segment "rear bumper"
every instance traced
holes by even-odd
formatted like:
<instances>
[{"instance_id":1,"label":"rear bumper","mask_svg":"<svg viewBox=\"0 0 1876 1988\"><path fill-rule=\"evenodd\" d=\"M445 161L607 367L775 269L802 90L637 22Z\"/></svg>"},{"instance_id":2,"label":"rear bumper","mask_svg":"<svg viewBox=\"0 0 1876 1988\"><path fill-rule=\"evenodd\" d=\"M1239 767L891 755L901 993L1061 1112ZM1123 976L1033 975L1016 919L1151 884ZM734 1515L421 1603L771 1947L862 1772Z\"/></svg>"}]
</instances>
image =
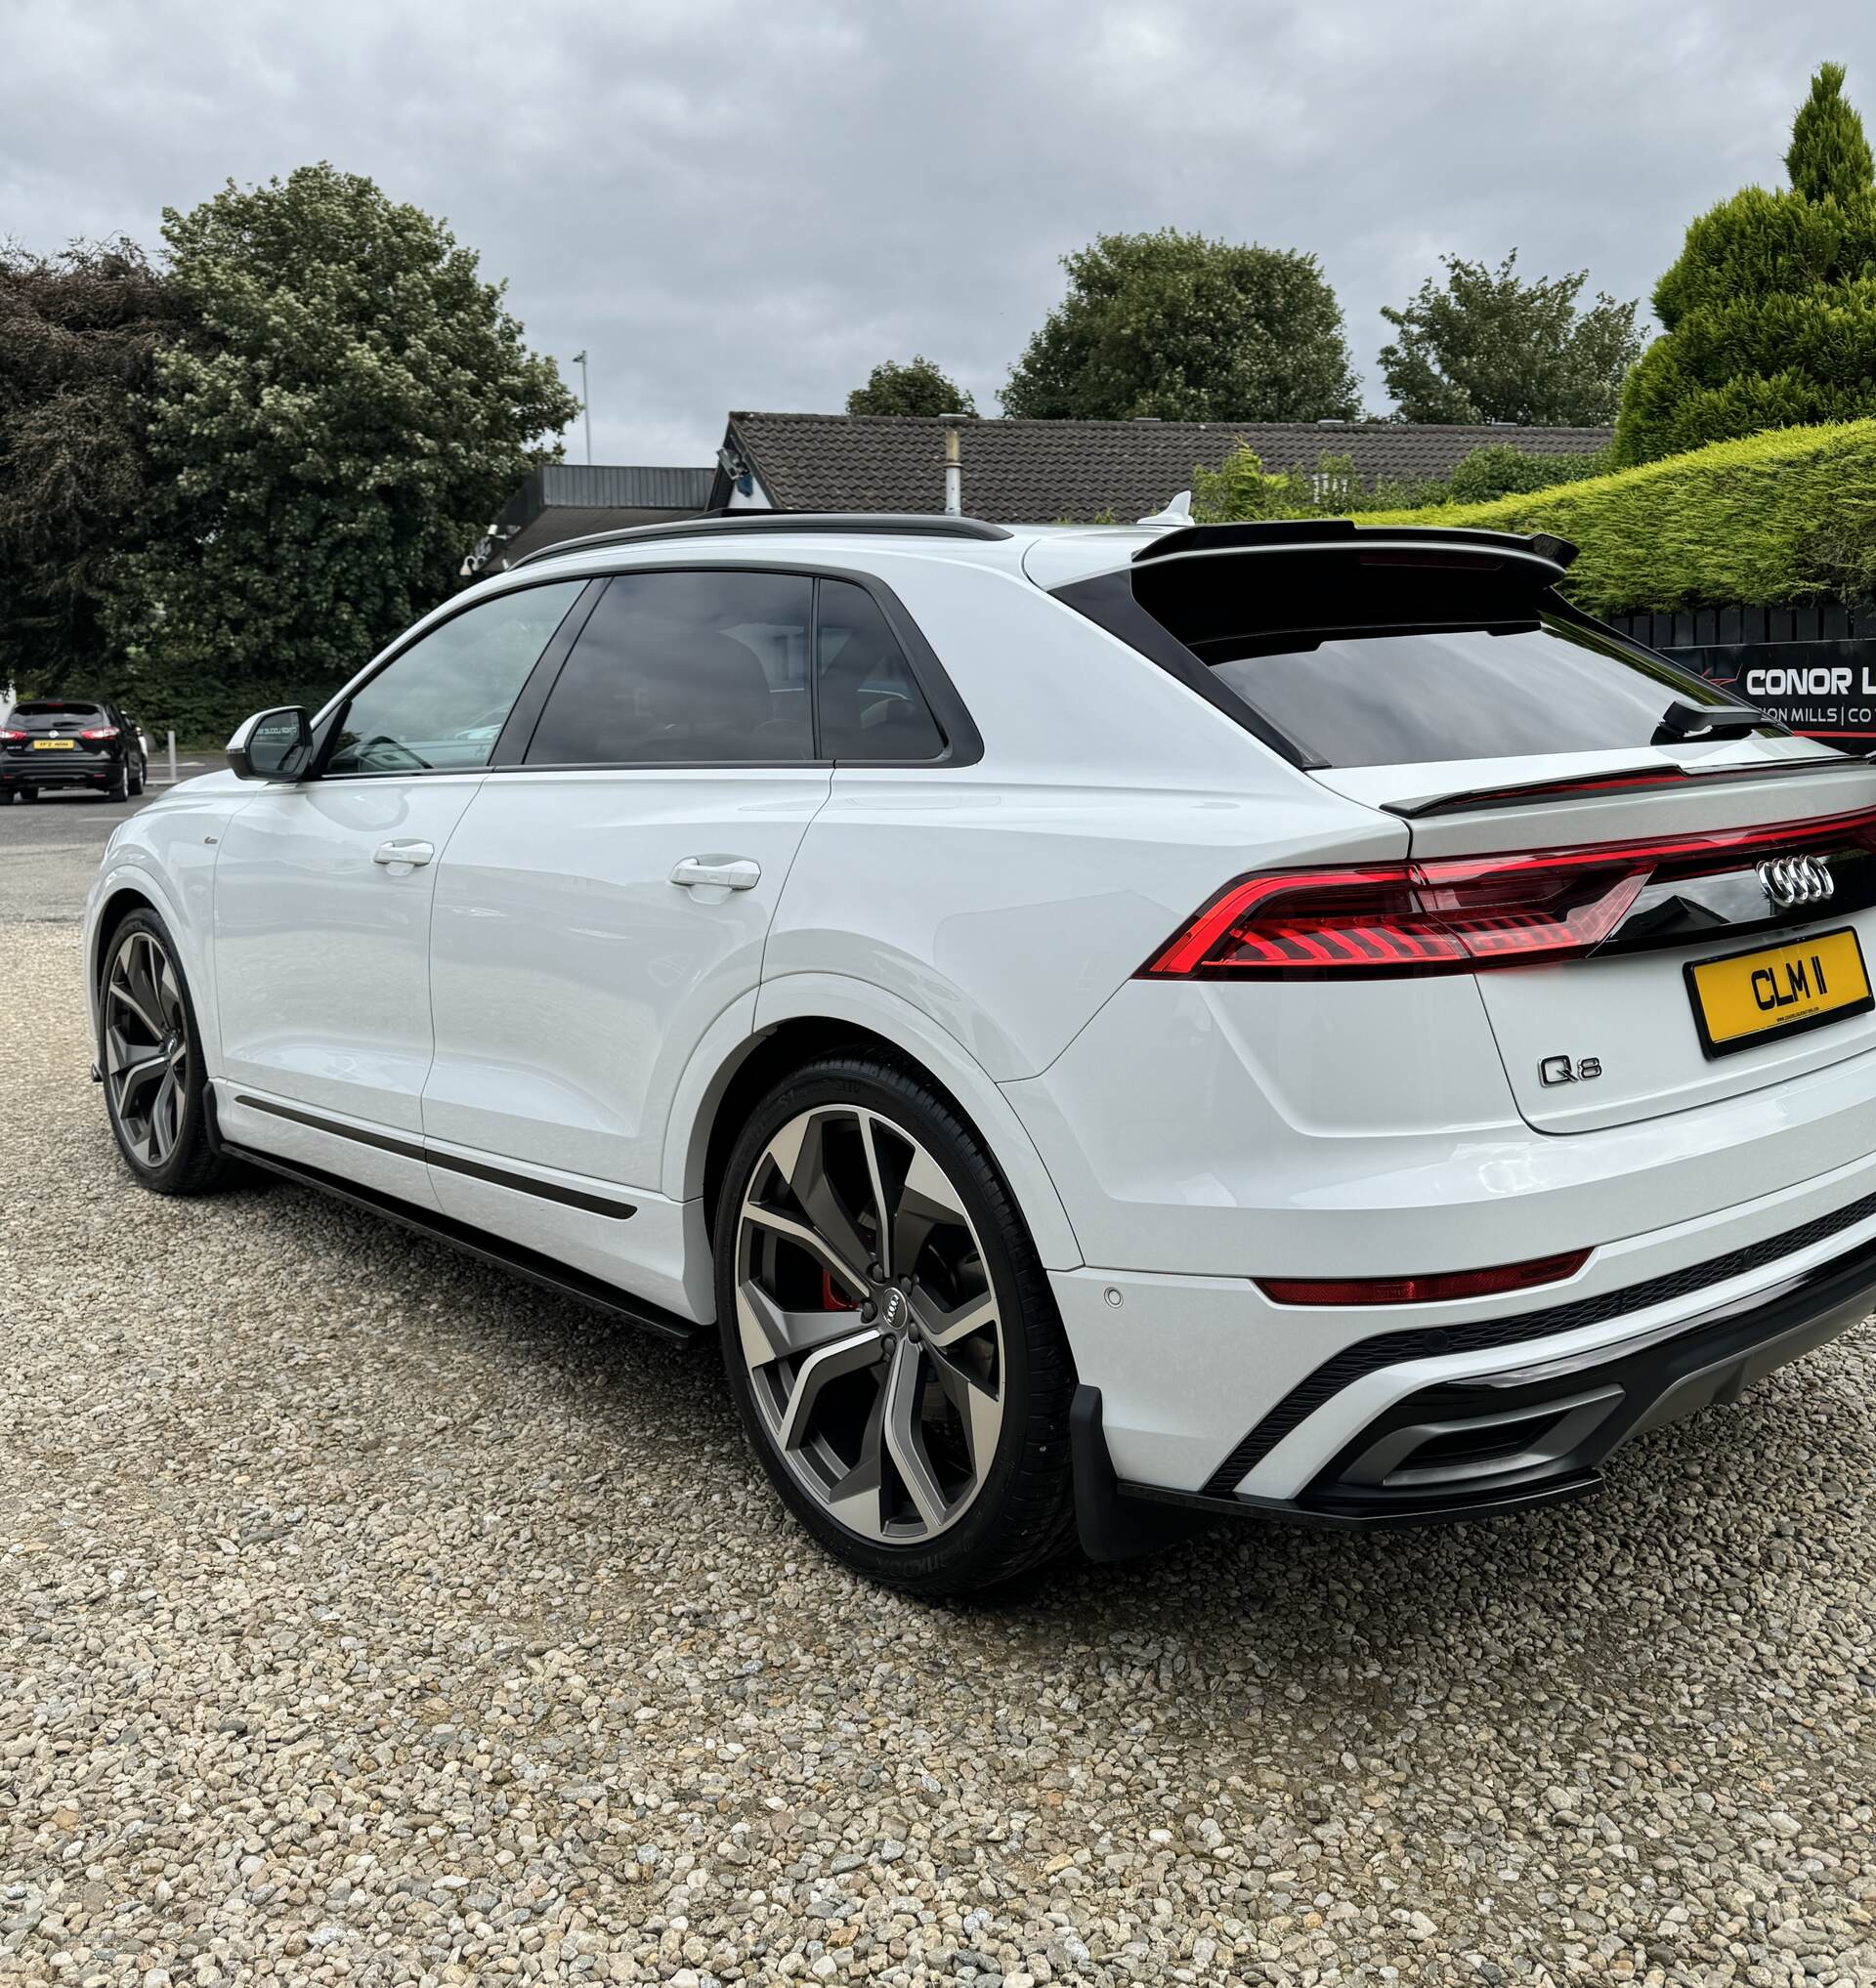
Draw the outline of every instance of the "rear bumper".
<instances>
[{"instance_id":1,"label":"rear bumper","mask_svg":"<svg viewBox=\"0 0 1876 1988\"><path fill-rule=\"evenodd\" d=\"M23 755L0 760L0 787L20 786L48 787L64 785L108 784L117 772L118 762L108 756L62 754Z\"/></svg>"},{"instance_id":2,"label":"rear bumper","mask_svg":"<svg viewBox=\"0 0 1876 1988\"><path fill-rule=\"evenodd\" d=\"M1876 1310L1876 1237L1749 1297L1733 1296L1687 1318L1610 1345L1559 1354L1536 1340L1495 1371L1416 1386L1359 1424L1294 1498L1271 1498L1234 1488L1238 1459L1228 1459L1202 1490L1187 1491L1128 1481L1115 1475L1101 1421L1099 1391L1081 1388L1073 1428L1085 1545L1098 1558L1118 1558L1153 1544L1166 1525L1143 1506L1281 1517L1328 1526L1369 1528L1483 1518L1574 1498L1597 1487L1602 1462L1628 1439L1715 1404L1735 1401L1751 1384L1854 1328Z\"/></svg>"}]
</instances>

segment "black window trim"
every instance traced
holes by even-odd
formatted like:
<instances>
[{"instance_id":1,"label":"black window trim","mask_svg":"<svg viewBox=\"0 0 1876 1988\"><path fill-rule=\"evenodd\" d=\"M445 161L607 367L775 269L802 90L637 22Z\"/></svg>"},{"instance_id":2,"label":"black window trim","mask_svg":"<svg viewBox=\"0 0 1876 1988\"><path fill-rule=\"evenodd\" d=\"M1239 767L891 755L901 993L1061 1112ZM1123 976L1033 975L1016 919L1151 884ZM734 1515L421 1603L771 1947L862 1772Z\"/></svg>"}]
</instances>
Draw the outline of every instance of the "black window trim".
<instances>
[{"instance_id":1,"label":"black window trim","mask_svg":"<svg viewBox=\"0 0 1876 1988\"><path fill-rule=\"evenodd\" d=\"M491 767L543 663L564 644L568 650L604 588L593 577L576 593L530 672L491 749L490 760L479 766L387 769L369 772L328 773L325 766L345 717L357 698L416 646L463 614L510 595L555 585L564 586L579 575L564 573L533 575L525 583L462 601L449 612L411 629L370 668L369 674L342 693L314 724L312 760L300 783L479 777Z\"/></svg>"},{"instance_id":2,"label":"black window trim","mask_svg":"<svg viewBox=\"0 0 1876 1988\"><path fill-rule=\"evenodd\" d=\"M580 574L538 573L522 585L465 600L452 612L410 631L364 677L324 709L315 726L313 761L302 781L366 781L391 779L480 778L499 773L743 770L807 767L910 771L953 769L982 761L982 736L930 644L891 588L874 574L851 568L757 557L724 561L689 559L613 564L586 571L584 583L530 671L486 763L478 766L328 774L324 766L345 715L358 697L407 652L459 614L514 592L566 583ZM805 759L525 763L525 753L563 665L612 578L656 571L746 571L799 575L813 581L808 666L813 747L821 744L816 684L820 579L851 581L868 593L878 607L945 744L940 754L924 759L810 756Z\"/></svg>"},{"instance_id":3,"label":"black window trim","mask_svg":"<svg viewBox=\"0 0 1876 1988\"><path fill-rule=\"evenodd\" d=\"M514 712L533 704L535 713L525 738L512 740L506 726L486 770L487 774L722 771L754 771L808 768L908 772L955 768L978 763L983 755L982 738L936 654L891 588L872 573L853 569L798 561L741 558L730 561L676 559L610 565L594 577L608 584L614 578L660 572L706 573L754 572L805 578L814 583L810 605L808 668L811 724L810 756L765 760L733 759L528 762L525 755L535 726L572 649L572 638L557 656L558 634L525 686ZM825 578L852 582L868 593L882 614L945 744L939 753L926 758L830 756L821 753L818 694L813 687L818 677L819 582ZM598 597L582 602L581 628ZM536 703L535 679L542 679Z\"/></svg>"}]
</instances>

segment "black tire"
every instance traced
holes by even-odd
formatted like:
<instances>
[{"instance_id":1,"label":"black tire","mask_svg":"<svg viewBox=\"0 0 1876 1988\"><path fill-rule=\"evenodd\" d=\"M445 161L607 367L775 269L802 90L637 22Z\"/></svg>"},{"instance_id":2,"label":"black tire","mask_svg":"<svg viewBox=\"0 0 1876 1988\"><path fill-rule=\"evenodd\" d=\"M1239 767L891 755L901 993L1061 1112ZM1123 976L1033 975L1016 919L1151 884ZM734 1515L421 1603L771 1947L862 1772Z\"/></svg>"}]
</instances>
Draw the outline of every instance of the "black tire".
<instances>
[{"instance_id":1,"label":"black tire","mask_svg":"<svg viewBox=\"0 0 1876 1988\"><path fill-rule=\"evenodd\" d=\"M213 1146L208 1123L207 1082L197 1020L177 949L162 919L152 909L142 908L132 911L113 928L100 961L101 1002L105 1008L104 1036L100 1046L107 1116L119 1153L141 1186L162 1195L191 1196L208 1193L227 1182L234 1168ZM142 934L158 948L173 973L178 996L173 1013L157 1013L158 1026L172 1023L187 1044L179 1124L169 1149L153 1160L149 1144L127 1127L119 1086L112 1074L111 1000L108 989L113 966L127 943ZM130 1123L136 1123L135 1101L130 1106Z\"/></svg>"},{"instance_id":2,"label":"black tire","mask_svg":"<svg viewBox=\"0 0 1876 1988\"><path fill-rule=\"evenodd\" d=\"M925 1598L966 1594L1003 1586L1041 1566L1068 1547L1075 1538L1067 1418L1077 1376L1045 1274L1007 1186L975 1131L921 1072L881 1055L858 1051L816 1059L774 1087L753 1111L732 1149L719 1195L714 1237L716 1298L726 1371L746 1436L783 1500L796 1518L836 1559L876 1582ZM738 1325L737 1287L741 1209L771 1140L803 1112L830 1105L856 1107L881 1116L914 1137L942 1167L975 1230L1000 1321L1002 1420L993 1459L962 1514L934 1536L905 1546L862 1537L835 1519L787 1463L756 1402Z\"/></svg>"},{"instance_id":3,"label":"black tire","mask_svg":"<svg viewBox=\"0 0 1876 1988\"><path fill-rule=\"evenodd\" d=\"M20 799L26 803L36 802L39 797L38 790L33 787L28 786L19 789Z\"/></svg>"},{"instance_id":4,"label":"black tire","mask_svg":"<svg viewBox=\"0 0 1876 1988\"><path fill-rule=\"evenodd\" d=\"M127 787L129 796L141 796L145 789L147 778L147 764L140 756L133 766L127 767Z\"/></svg>"},{"instance_id":5,"label":"black tire","mask_svg":"<svg viewBox=\"0 0 1876 1988\"><path fill-rule=\"evenodd\" d=\"M117 764L105 790L106 798L111 802L122 803L129 798L128 759L120 759Z\"/></svg>"}]
</instances>

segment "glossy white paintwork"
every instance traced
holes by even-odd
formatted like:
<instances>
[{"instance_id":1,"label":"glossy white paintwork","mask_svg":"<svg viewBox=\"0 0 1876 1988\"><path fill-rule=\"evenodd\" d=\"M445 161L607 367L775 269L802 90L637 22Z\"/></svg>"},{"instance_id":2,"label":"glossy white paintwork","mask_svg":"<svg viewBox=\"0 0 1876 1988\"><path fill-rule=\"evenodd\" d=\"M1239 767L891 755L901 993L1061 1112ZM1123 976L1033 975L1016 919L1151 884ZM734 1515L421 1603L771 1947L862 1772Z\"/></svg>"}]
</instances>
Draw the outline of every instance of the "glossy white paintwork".
<instances>
[{"instance_id":1,"label":"glossy white paintwork","mask_svg":"<svg viewBox=\"0 0 1876 1988\"><path fill-rule=\"evenodd\" d=\"M160 807L148 807L119 825L108 841L88 899L85 983L95 1038L97 1033L102 961L98 956L98 912L119 902L144 902L156 909L176 939L190 981L198 1026L211 1056L219 1039L213 969L212 885L221 833L232 802L246 799L252 791L228 779L217 788L202 781L173 790Z\"/></svg>"},{"instance_id":2,"label":"glossy white paintwork","mask_svg":"<svg viewBox=\"0 0 1876 1988\"><path fill-rule=\"evenodd\" d=\"M616 1182L558 1168L515 1162L504 1156L503 1168L520 1177L629 1202L634 1212L626 1219L604 1215L439 1166L429 1169L435 1200L446 1214L599 1279L623 1286L638 1296L691 1321L707 1322L713 1317L711 1265L701 1201L675 1202L640 1187L622 1191ZM432 1137L424 1142L430 1150L485 1160L482 1150Z\"/></svg>"},{"instance_id":3,"label":"glossy white paintwork","mask_svg":"<svg viewBox=\"0 0 1876 1988\"><path fill-rule=\"evenodd\" d=\"M771 933L764 982L801 971L831 971L889 988L931 1016L999 1081L1045 1070L1130 973L1226 878L1268 863L1405 855L1405 825L1330 793L1266 752L1232 723L1129 649L1022 582L995 571L881 554L873 560L932 642L985 738L985 759L974 768L836 769L831 800L812 825Z\"/></svg>"},{"instance_id":4,"label":"glossy white paintwork","mask_svg":"<svg viewBox=\"0 0 1876 1988\"><path fill-rule=\"evenodd\" d=\"M1044 1079L1004 1085L1062 1193L1087 1260L1103 1266L1252 1276L1392 1275L1518 1261L1678 1224L1851 1163L1876 1147L1876 1051L1700 1108L1565 1139L1530 1129L1486 1055L1491 1041L1472 982L1459 977L1414 982L1422 999L1391 1019L1379 995L1402 985L1366 981L1343 987L1130 983ZM1438 1036L1477 1052L1428 1062Z\"/></svg>"},{"instance_id":5,"label":"glossy white paintwork","mask_svg":"<svg viewBox=\"0 0 1876 1988\"><path fill-rule=\"evenodd\" d=\"M989 1144L1009 1186L1045 1267L1070 1268L1082 1261L1082 1253L1055 1183L1008 1098L965 1046L927 1012L898 993L852 976L799 972L764 982L757 1000L756 1024L764 1033L793 1021L826 1019L856 1027L890 1041L932 1075ZM702 1114L673 1124L673 1150L684 1154L683 1192L702 1180L705 1117Z\"/></svg>"},{"instance_id":6,"label":"glossy white paintwork","mask_svg":"<svg viewBox=\"0 0 1876 1988\"><path fill-rule=\"evenodd\" d=\"M262 1105L273 1104L303 1111L305 1102L250 1081L215 1077L217 1121L225 1137L234 1143L293 1160L381 1193L391 1195L434 1211L439 1205L431 1169L421 1161L263 1110ZM367 1133L382 1133L384 1121L321 1105L319 1116Z\"/></svg>"},{"instance_id":7,"label":"glossy white paintwork","mask_svg":"<svg viewBox=\"0 0 1876 1988\"><path fill-rule=\"evenodd\" d=\"M1104 1430L1117 1473L1132 1481L1196 1491L1260 1417L1324 1360L1350 1343L1404 1326L1444 1326L1500 1309L1498 1300L1337 1311L1274 1306L1250 1280L1086 1268L1050 1278L1084 1380L1102 1391ZM1236 1487L1258 1498L1294 1498L1382 1408L1427 1385L1526 1366L1639 1337L1737 1296L1766 1290L1876 1236L1874 1218L1766 1268L1673 1302L1516 1348L1431 1358L1382 1370L1343 1390L1272 1450ZM1616 1289L1797 1227L1811 1218L1876 1192L1876 1163L1867 1153L1848 1165L1740 1205L1714 1209L1689 1222L1620 1239L1600 1248L1575 1278L1556 1287L1557 1302Z\"/></svg>"},{"instance_id":8,"label":"glossy white paintwork","mask_svg":"<svg viewBox=\"0 0 1876 1988\"><path fill-rule=\"evenodd\" d=\"M757 988L767 931L807 825L828 795L829 770L803 767L729 771L514 772L489 775L439 866L429 971L437 1054L422 1094L425 1131L466 1147L654 1190L660 1181L671 1096L698 1040L725 1009ZM761 876L751 889L672 883L675 866L698 856L753 861Z\"/></svg>"},{"instance_id":9,"label":"glossy white paintwork","mask_svg":"<svg viewBox=\"0 0 1876 1988\"><path fill-rule=\"evenodd\" d=\"M429 984L430 909L441 863L396 870L372 859L387 840L419 840L444 853L483 776L429 774L350 779L262 788L233 815L223 831L214 882L216 964L222 1074L298 1102L414 1134L423 1131L421 1095L433 1053Z\"/></svg>"},{"instance_id":10,"label":"glossy white paintwork","mask_svg":"<svg viewBox=\"0 0 1876 1988\"><path fill-rule=\"evenodd\" d=\"M1172 678L1040 590L1124 563L1150 533L1037 530L995 543L802 533L590 549L554 563L568 576L667 562L864 570L888 583L938 654L984 740L981 761L964 766L452 776L265 789L219 778L176 788L118 830L94 896L91 927L117 891L147 894L177 933L230 1135L431 1204L694 1319L711 1316L704 1167L719 1105L743 1062L775 1031L805 1020L867 1029L919 1063L970 1118L1001 1166L1051 1278L1082 1377L1101 1387L1109 1444L1123 1476L1195 1488L1286 1389L1337 1347L1385 1329L1527 1307L1529 1299L1374 1311L1298 1311L1262 1299L1255 1275L1401 1274L1591 1248L1571 1296L1689 1265L1876 1191L1876 1025L1856 1023L1694 1072L1686 1008L1661 995L1660 961L1603 961L1608 986L1576 968L1334 986L1142 982L1133 971L1215 889L1252 868L1511 848L1833 812L1873 798L1869 771L1688 796L1627 796L1408 825L1381 805L1447 790L1646 763L1633 752L1464 765L1299 773ZM627 1190L640 1210L624 1223L296 1127L232 1103L238 1089L305 1103L565 1187ZM1245 1489L1291 1496L1374 1405L1469 1356L1349 1388L1270 1454ZM1552 1131L1521 1069L1538 1045L1641 1068ZM757 890L679 890L668 871L686 857L754 859ZM1749 740L1659 755L1770 763L1813 748ZM369 849L393 834L434 841L429 868L391 876ZM1657 1322L1654 1313L1591 1330L1614 1339ZM476 593L544 577L537 567Z\"/></svg>"}]
</instances>

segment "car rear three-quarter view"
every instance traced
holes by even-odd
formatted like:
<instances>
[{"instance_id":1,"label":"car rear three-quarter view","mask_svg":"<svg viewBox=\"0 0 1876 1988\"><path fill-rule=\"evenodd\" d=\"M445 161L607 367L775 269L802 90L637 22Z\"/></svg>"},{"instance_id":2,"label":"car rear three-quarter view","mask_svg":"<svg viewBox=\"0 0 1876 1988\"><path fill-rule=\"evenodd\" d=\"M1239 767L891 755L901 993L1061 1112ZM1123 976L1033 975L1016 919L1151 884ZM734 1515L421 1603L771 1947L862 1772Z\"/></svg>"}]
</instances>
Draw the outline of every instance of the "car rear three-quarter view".
<instances>
[{"instance_id":1,"label":"car rear three-quarter view","mask_svg":"<svg viewBox=\"0 0 1876 1988\"><path fill-rule=\"evenodd\" d=\"M1078 1240L1113 1276L1061 1281L1083 1378L1099 1388L1106 1445L1120 1478L1219 1508L1274 1508L1354 1523L1484 1513L1581 1492L1628 1436L1718 1400L1864 1317L1876 1278L1876 1179L1868 1148L1876 1024L1865 958L1876 893L1871 776L1863 764L1798 738L1567 608L1555 593L1567 546L1289 526L1181 534L1145 548L1127 572L1065 582L1057 593L1229 711L1283 767L1350 810L1294 857L1248 847L1242 870L1199 898L1042 1079L1012 1089L1076 1216Z\"/></svg>"},{"instance_id":2,"label":"car rear three-quarter view","mask_svg":"<svg viewBox=\"0 0 1876 1988\"><path fill-rule=\"evenodd\" d=\"M1328 523L1112 529L756 514L608 535L532 559L428 616L319 713L270 712L235 735L232 773L181 786L118 829L92 899L87 942L106 1098L126 1158L148 1186L186 1192L245 1162L284 1173L674 1335L714 1332L748 1438L789 1508L829 1549L873 1577L931 1594L1006 1583L1079 1537L1097 1558L1139 1549L1189 1508L1357 1525L1483 1515L1584 1492L1619 1443L1743 1387L1864 1317L1876 1286L1876 1012L1866 961L1876 916L1876 785L1866 765L1780 727L1568 606L1559 540Z\"/></svg>"}]
</instances>

